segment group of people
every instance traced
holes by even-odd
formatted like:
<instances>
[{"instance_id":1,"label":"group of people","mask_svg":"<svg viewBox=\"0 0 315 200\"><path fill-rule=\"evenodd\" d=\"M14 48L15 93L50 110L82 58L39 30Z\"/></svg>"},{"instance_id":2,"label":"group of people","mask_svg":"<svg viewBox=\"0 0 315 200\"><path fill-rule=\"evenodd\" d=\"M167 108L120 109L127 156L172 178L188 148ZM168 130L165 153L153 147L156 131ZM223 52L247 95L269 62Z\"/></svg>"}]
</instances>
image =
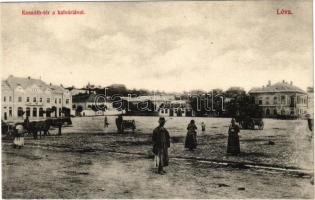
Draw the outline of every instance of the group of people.
<instances>
[{"instance_id":1,"label":"group of people","mask_svg":"<svg viewBox=\"0 0 315 200\"><path fill-rule=\"evenodd\" d=\"M159 125L153 131L152 139L153 143L153 149L152 151L154 155L154 164L159 174L165 174L163 167L168 166L169 162L168 153L168 148L170 148L170 134L164 126L166 122L165 117L159 117ZM233 155L238 155L240 152L240 146L238 133L240 132L239 126L235 123L235 119L232 119L228 131L228 136L227 153ZM197 147L197 127L194 120L191 120L187 128L187 133L185 141L185 148L187 148L191 151ZM202 121L202 130L205 131L205 126Z\"/></svg>"},{"instance_id":2,"label":"group of people","mask_svg":"<svg viewBox=\"0 0 315 200\"><path fill-rule=\"evenodd\" d=\"M235 119L232 119L231 121L231 125L229 126L228 135L229 136L228 138L227 153L232 154L239 154L240 152L239 138L238 134L240 130L239 126L235 124ZM187 133L185 141L185 148L190 149L188 150L193 151L197 146L197 127L194 120L191 120L187 128ZM202 131L203 133L205 130L205 123L203 122L201 123Z\"/></svg>"}]
</instances>

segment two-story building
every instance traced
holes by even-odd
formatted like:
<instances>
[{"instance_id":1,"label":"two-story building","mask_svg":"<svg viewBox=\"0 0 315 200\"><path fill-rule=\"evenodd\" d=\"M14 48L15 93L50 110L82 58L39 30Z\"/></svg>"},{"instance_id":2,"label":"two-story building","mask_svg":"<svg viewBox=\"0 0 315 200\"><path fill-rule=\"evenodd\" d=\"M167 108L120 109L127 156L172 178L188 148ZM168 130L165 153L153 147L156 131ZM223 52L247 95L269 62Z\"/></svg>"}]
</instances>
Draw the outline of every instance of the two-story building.
<instances>
[{"instance_id":1,"label":"two-story building","mask_svg":"<svg viewBox=\"0 0 315 200\"><path fill-rule=\"evenodd\" d=\"M48 117L53 117L66 116L70 115L70 111L72 106L72 98L69 90L64 89L62 85L59 86L57 85L48 84L43 81L39 79L34 79L30 77L25 78L17 77L10 75L6 80L2 80L1 95L1 112L2 114L1 119L6 121L21 120L27 117L31 119L38 119Z\"/></svg>"},{"instance_id":2,"label":"two-story building","mask_svg":"<svg viewBox=\"0 0 315 200\"><path fill-rule=\"evenodd\" d=\"M255 100L255 103L262 107L264 117L288 116L293 117L300 117L304 116L307 112L308 106L308 96L306 92L299 88L293 85L292 81L289 83L285 81L280 82L273 84L269 80L268 85L262 87L256 88L252 88L249 92L250 95L254 96Z\"/></svg>"}]
</instances>

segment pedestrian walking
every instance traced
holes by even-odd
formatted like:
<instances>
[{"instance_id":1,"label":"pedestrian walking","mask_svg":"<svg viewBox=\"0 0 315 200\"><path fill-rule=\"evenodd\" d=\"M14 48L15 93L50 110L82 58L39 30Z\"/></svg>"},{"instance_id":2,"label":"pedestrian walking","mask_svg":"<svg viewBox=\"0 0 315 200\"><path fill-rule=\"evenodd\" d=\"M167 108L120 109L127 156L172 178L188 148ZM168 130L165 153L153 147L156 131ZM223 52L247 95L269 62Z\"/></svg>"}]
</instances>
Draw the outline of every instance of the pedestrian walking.
<instances>
[{"instance_id":1,"label":"pedestrian walking","mask_svg":"<svg viewBox=\"0 0 315 200\"><path fill-rule=\"evenodd\" d=\"M154 158L155 167L157 167L157 171L158 173L164 175L162 174L166 173L163 168L163 167L168 166L169 162L168 151L169 146L170 148L170 138L169 133L165 127L164 129L165 122L166 122L164 117L160 117L158 123L159 121L159 126L154 129L152 137L153 144L153 148Z\"/></svg>"},{"instance_id":2,"label":"pedestrian walking","mask_svg":"<svg viewBox=\"0 0 315 200\"><path fill-rule=\"evenodd\" d=\"M206 126L204 122L201 122L201 123L202 132L206 132L205 131Z\"/></svg>"},{"instance_id":3,"label":"pedestrian walking","mask_svg":"<svg viewBox=\"0 0 315 200\"><path fill-rule=\"evenodd\" d=\"M191 151L193 151L197 146L197 140L196 135L197 137L197 131L196 133L197 128L195 124L195 121L194 120L190 120L192 121L188 124L187 131L188 129L185 142L185 148L187 148Z\"/></svg>"},{"instance_id":4,"label":"pedestrian walking","mask_svg":"<svg viewBox=\"0 0 315 200\"><path fill-rule=\"evenodd\" d=\"M107 116L105 116L104 121L104 128L107 128L109 124L108 121Z\"/></svg>"},{"instance_id":5,"label":"pedestrian walking","mask_svg":"<svg viewBox=\"0 0 315 200\"><path fill-rule=\"evenodd\" d=\"M232 155L236 155L240 154L240 145L238 133L240 132L239 126L235 124L235 120L234 117L231 121L231 125L229 127L228 134L228 138L227 153Z\"/></svg>"}]
</instances>

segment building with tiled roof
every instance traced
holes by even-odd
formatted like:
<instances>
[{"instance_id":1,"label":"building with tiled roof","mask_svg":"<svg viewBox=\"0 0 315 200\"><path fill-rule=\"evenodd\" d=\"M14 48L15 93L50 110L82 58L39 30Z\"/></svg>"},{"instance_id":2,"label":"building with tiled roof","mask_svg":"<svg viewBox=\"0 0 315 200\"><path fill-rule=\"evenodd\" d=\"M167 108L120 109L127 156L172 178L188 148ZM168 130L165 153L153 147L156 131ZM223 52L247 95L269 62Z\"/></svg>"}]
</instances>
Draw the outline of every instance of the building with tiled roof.
<instances>
[{"instance_id":1,"label":"building with tiled roof","mask_svg":"<svg viewBox=\"0 0 315 200\"><path fill-rule=\"evenodd\" d=\"M48 117L58 117L64 115L70 115L70 111L72 106L72 98L70 92L61 85L60 86L51 84L48 84L41 80L28 77L27 78L17 77L11 75L6 79L1 81L1 110L2 115L1 116L2 120L20 120L27 117L31 119L38 119Z\"/></svg>"},{"instance_id":2,"label":"building with tiled roof","mask_svg":"<svg viewBox=\"0 0 315 200\"><path fill-rule=\"evenodd\" d=\"M286 117L286 116L291 117L300 117L304 116L307 112L308 106L308 96L306 92L296 86L294 86L292 81L289 83L285 81L280 82L273 84L269 80L268 85L256 88L252 88L249 92L249 94L255 97L255 103L262 107L263 111L263 115L266 117L277 117L281 116Z\"/></svg>"}]
</instances>

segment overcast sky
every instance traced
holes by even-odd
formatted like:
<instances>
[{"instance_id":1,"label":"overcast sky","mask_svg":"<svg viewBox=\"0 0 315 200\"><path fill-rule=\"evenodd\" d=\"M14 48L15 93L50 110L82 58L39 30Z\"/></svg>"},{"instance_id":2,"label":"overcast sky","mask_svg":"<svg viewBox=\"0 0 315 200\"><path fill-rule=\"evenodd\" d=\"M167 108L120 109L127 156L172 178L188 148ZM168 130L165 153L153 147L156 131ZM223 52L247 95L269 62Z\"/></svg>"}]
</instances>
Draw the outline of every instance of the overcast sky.
<instances>
[{"instance_id":1,"label":"overcast sky","mask_svg":"<svg viewBox=\"0 0 315 200\"><path fill-rule=\"evenodd\" d=\"M143 88L152 90L179 91L195 89L209 90L215 88L227 89L231 86L241 86L247 90L255 86L261 86L270 80L274 83L283 80L292 81L298 86L305 90L307 86L313 86L312 29L312 1L233 1L211 2L146 2L52 3L2 4L1 15L3 60L2 61L2 78L6 78L11 74L17 76L40 78L45 81L63 85L81 87L88 83L105 86L115 83L125 84L129 88ZM42 10L71 9L84 10L86 14L73 16L23 16L20 11L37 9ZM291 9L294 15L276 15L277 8Z\"/></svg>"}]
</instances>

